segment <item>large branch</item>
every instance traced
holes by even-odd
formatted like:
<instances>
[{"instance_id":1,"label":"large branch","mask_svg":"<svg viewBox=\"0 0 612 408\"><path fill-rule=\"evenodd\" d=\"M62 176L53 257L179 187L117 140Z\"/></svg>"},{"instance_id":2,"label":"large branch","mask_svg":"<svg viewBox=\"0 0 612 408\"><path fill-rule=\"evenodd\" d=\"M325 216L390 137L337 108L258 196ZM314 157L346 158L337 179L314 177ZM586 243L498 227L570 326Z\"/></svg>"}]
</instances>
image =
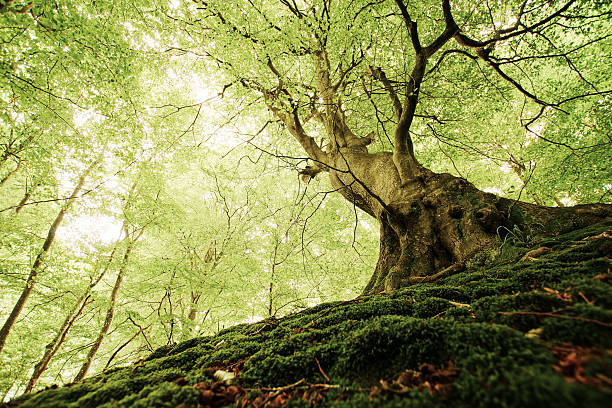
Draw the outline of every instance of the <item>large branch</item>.
<instances>
[{"instance_id":1,"label":"large branch","mask_svg":"<svg viewBox=\"0 0 612 408\"><path fill-rule=\"evenodd\" d=\"M381 68L375 67L370 66L369 68L371 75L382 83L390 98L393 104L394 112L397 120L399 120L401 116L402 112L402 105L390 81L387 77L385 73Z\"/></svg>"},{"instance_id":2,"label":"large branch","mask_svg":"<svg viewBox=\"0 0 612 408\"><path fill-rule=\"evenodd\" d=\"M442 0L442 6L443 14L445 22L445 28L443 32L428 46L423 50L428 59L431 56L436 52L457 33L459 29L454 20L452 14L449 0Z\"/></svg>"},{"instance_id":3,"label":"large branch","mask_svg":"<svg viewBox=\"0 0 612 408\"><path fill-rule=\"evenodd\" d=\"M532 32L536 28L541 26L549 22L553 19L560 16L563 12L567 10L576 0L570 0L562 7L554 13L543 19L521 30L515 31L511 29L507 29L498 31L500 33L511 32L505 35L501 35L491 39L481 42L479 42L481 47L485 47L493 43L503 41L516 36L527 33ZM518 28L518 23L514 27Z\"/></svg>"},{"instance_id":4,"label":"large branch","mask_svg":"<svg viewBox=\"0 0 612 408\"><path fill-rule=\"evenodd\" d=\"M422 47L419 37L416 22L411 19L403 0L395 0L404 20L415 54L415 62L407 86L406 93L394 138L394 152L393 159L401 179L402 185L406 185L410 180L418 176L419 170L419 165L414 155L413 143L409 131L415 115L421 84L423 80L428 59L455 35L458 29L452 17L449 0L442 0L442 8L445 24L443 32L428 46Z\"/></svg>"},{"instance_id":5,"label":"large branch","mask_svg":"<svg viewBox=\"0 0 612 408\"><path fill-rule=\"evenodd\" d=\"M290 133L300 144L310 158L315 161L322 164L327 164L329 161L328 155L321 148L311 136L309 136L303 128L299 117L297 107L294 107L290 114L277 105L283 105L273 93L260 87L259 91L263 93L265 103L268 108L286 127Z\"/></svg>"},{"instance_id":6,"label":"large branch","mask_svg":"<svg viewBox=\"0 0 612 408\"><path fill-rule=\"evenodd\" d=\"M546 24L559 16L573 4L576 0L570 0L558 10L541 20L521 30L518 30L520 18L522 18L525 2L521 7L517 21L513 26L499 30L494 27L495 31L493 38L483 41L476 40L458 31L454 35L455 41L460 45L470 48L475 49L476 55L486 63L502 78L513 86L520 92L528 98L540 105L545 106L555 107L556 105L543 100L533 93L524 88L520 83L501 69L501 62L495 62L490 55L497 43L522 34L533 32L534 29Z\"/></svg>"}]
</instances>

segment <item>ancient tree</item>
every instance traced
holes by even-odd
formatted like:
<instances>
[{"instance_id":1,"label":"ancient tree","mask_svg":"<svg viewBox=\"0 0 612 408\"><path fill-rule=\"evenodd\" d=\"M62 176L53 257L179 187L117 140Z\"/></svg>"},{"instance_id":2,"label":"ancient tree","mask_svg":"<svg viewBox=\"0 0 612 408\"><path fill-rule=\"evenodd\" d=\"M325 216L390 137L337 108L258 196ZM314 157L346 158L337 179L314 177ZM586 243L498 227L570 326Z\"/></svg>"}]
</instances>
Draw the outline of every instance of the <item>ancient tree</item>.
<instances>
[{"instance_id":1,"label":"ancient tree","mask_svg":"<svg viewBox=\"0 0 612 408\"><path fill-rule=\"evenodd\" d=\"M492 245L511 230L531 236L554 233L605 218L612 212L609 206L601 203L562 208L512 200L479 190L465 177L432 171L419 156L419 142L423 151L440 142L470 145L458 130L455 139L443 138L466 121L486 121L487 116L508 106L508 116L543 148L566 149L571 156L579 150L565 140L575 136L564 134L555 139L542 130L563 115L571 116L571 109L577 103L609 104L604 62L596 69L592 56L608 48L610 5L584 1L525 0L496 3L440 0L428 2L384 1L307 1L281 0L270 2L244 1L230 7L223 2L199 1L167 14L188 35L168 52L191 53L213 61L231 81L223 90L262 103L271 114L271 121L281 122L312 163L300 171L305 180L327 172L334 190L380 223L380 251L378 263L365 292L374 293L417 282L430 281L450 270L460 268L475 252ZM501 125L492 130L502 135L507 130ZM554 83L568 77L572 82ZM494 143L493 136L481 142Z\"/></svg>"}]
</instances>

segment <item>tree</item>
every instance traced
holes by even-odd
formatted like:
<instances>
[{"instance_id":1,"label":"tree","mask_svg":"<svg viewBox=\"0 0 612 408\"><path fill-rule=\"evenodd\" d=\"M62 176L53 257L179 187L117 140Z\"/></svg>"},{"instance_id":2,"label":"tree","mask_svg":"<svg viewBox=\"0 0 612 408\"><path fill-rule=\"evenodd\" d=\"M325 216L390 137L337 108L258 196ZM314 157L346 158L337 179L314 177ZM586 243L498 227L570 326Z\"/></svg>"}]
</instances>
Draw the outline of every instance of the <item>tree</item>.
<instances>
[{"instance_id":1,"label":"tree","mask_svg":"<svg viewBox=\"0 0 612 408\"><path fill-rule=\"evenodd\" d=\"M107 335L114 318L118 292L120 288L127 271L131 253L136 242L142 235L144 228L137 231L134 235L130 233L126 224L124 224L124 230L127 240L127 244L121 265L116 278L111 294L104 322L100 328L98 336L89 349L86 359L74 379L75 382L83 379L87 373L102 343Z\"/></svg>"},{"instance_id":2,"label":"tree","mask_svg":"<svg viewBox=\"0 0 612 408\"><path fill-rule=\"evenodd\" d=\"M84 184L86 179L90 174L100 164L100 159L97 159L81 174L70 196L59 210L58 214L48 230L47 236L40 251L36 257L28 275L24 288L21 293L6 321L0 330L0 352L4 347L8 336L14 324L21 313L36 283L38 275L43 265L44 261L55 238L58 229L63 220L66 213L77 198Z\"/></svg>"},{"instance_id":3,"label":"tree","mask_svg":"<svg viewBox=\"0 0 612 408\"><path fill-rule=\"evenodd\" d=\"M430 169L441 166L431 159L450 148L494 160L506 140L538 143L538 149L554 149L558 163L609 151L610 141L600 131L610 129L604 118L570 116L570 111L587 111L596 106L608 113L610 108L610 84L605 73L611 67L592 56L609 49L611 6L600 2L566 1L465 2L444 0L406 3L402 0L363 2L345 1L247 1L230 4L214 1L199 1L164 11L185 34L172 49L204 56L224 71L236 96L264 104L274 121L280 121L313 163L300 171L307 180L324 171L334 187L344 198L377 220L380 225L380 251L376 269L364 292L374 293L436 278L449 271L459 269L476 252L492 245L513 230L525 235L551 234L610 216L610 205L594 204L566 208L548 207L486 193L461 176ZM504 118L504 126L494 125L489 118ZM598 178L598 191L605 191L605 179ZM443 143L445 148L432 148L433 142Z\"/></svg>"}]
</instances>

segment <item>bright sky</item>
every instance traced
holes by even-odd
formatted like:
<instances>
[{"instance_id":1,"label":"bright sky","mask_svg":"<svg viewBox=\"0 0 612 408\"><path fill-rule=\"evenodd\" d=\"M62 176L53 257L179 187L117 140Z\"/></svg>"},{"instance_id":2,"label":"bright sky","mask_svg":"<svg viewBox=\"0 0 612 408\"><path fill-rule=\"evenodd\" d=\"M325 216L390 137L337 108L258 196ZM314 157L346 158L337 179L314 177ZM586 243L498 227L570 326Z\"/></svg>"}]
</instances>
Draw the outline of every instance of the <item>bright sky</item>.
<instances>
[{"instance_id":1,"label":"bright sky","mask_svg":"<svg viewBox=\"0 0 612 408\"><path fill-rule=\"evenodd\" d=\"M65 243L69 243L72 248L76 251L91 251L95 249L95 245L107 245L119 239L121 230L122 223L117 218L107 215L72 215L68 214L64 220L57 233L57 239Z\"/></svg>"}]
</instances>

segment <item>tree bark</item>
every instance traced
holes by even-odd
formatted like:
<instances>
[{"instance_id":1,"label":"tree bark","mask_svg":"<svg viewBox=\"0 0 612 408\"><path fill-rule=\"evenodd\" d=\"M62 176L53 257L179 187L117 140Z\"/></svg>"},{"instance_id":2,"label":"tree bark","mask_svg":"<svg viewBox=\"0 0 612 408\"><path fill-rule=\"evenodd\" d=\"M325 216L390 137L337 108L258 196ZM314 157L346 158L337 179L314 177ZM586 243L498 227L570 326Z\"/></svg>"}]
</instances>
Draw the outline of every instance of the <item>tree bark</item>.
<instances>
[{"instance_id":1,"label":"tree bark","mask_svg":"<svg viewBox=\"0 0 612 408\"><path fill-rule=\"evenodd\" d=\"M541 206L505 199L479 190L465 179L446 174L437 174L424 167L415 156L411 132L430 58L451 41L460 47L459 52L475 60L484 60L500 78L532 101L544 107L559 106L545 102L501 70L500 65L491 55L496 44L534 30L560 17L574 3L570 0L542 19L526 27L519 23L523 8L513 26L495 30L494 36L483 42L468 37L454 19L450 0L440 0L444 27L435 38L428 34L429 44L422 43L417 27L404 0L395 0L406 30L408 40L414 52L413 65L407 78L392 83L381 68L369 67L369 74L382 83L390 98L397 125L393 133L393 152L369 153L367 147L374 138L358 136L349 129L343 106L345 72L341 63L333 68L328 54L326 36L332 32L312 32L314 40L308 53L313 58L315 93L308 103L300 98L287 83L299 80L287 78L268 56L268 66L277 82L273 88L266 89L257 81L241 80L244 86L261 93L268 108L286 127L314 163L300 172L308 180L320 172L328 172L334 188L350 202L378 220L380 227L380 255L374 274L365 289L365 293L377 293L416 283L429 281L458 268L477 252L493 246L507 234L516 233L531 237L550 235L573 229L612 216L612 206L600 204L587 205L564 209ZM301 126L311 118L316 118L325 128L327 144L319 144Z\"/></svg>"},{"instance_id":2,"label":"tree bark","mask_svg":"<svg viewBox=\"0 0 612 408\"><path fill-rule=\"evenodd\" d=\"M19 213L27 203L31 196L31 192L26 192L23 198L19 203L15 209L15 214L19 214Z\"/></svg>"},{"instance_id":3,"label":"tree bark","mask_svg":"<svg viewBox=\"0 0 612 408\"><path fill-rule=\"evenodd\" d=\"M43 356L36 365L33 373L26 387L25 393L31 392L39 379L48 366L51 360L59 350L72 326L85 307L89 304L88 300L92 289L100 282L108 270L115 256L118 245L116 243L101 273L97 276L95 280L92 280L86 289L76 301L52 341L46 347Z\"/></svg>"},{"instance_id":4,"label":"tree bark","mask_svg":"<svg viewBox=\"0 0 612 408\"><path fill-rule=\"evenodd\" d=\"M111 293L110 302L103 325L101 327L98 336L92 345L84 362L74 379L74 382L80 381L84 378L92 364L93 360L108 332L113 320L115 312L115 307L118 293L125 275L130 256L135 240L136 239L129 239L121 266Z\"/></svg>"},{"instance_id":5,"label":"tree bark","mask_svg":"<svg viewBox=\"0 0 612 408\"><path fill-rule=\"evenodd\" d=\"M502 198L479 190L466 180L446 173L439 174L422 167L418 170L420 174L407 183L402 181L393 163L392 153L372 153L341 151L343 157L333 165L337 170L329 171L332 184L349 201L377 219L380 225L380 251L376 269L363 293L370 294L393 290L403 286L429 280L438 272L452 266L458 267L479 251L498 245L500 240L510 233L519 233L526 237L539 237L557 234L612 217L612 206L604 204L594 204L562 208L541 206Z\"/></svg>"},{"instance_id":6,"label":"tree bark","mask_svg":"<svg viewBox=\"0 0 612 408\"><path fill-rule=\"evenodd\" d=\"M1 180L0 178L0 186L4 185L10 178L12 176L19 170L21 166L22 161L19 157L17 164L15 168L7 173Z\"/></svg>"},{"instance_id":7,"label":"tree bark","mask_svg":"<svg viewBox=\"0 0 612 408\"><path fill-rule=\"evenodd\" d=\"M192 291L191 290L190 299L190 306L188 314L188 319L194 322L195 322L197 315L197 307L201 294L200 292Z\"/></svg>"},{"instance_id":8,"label":"tree bark","mask_svg":"<svg viewBox=\"0 0 612 408\"><path fill-rule=\"evenodd\" d=\"M34 371L26 387L25 392L30 393L43 373L47 368L50 361L55 355L62 345L68 333L76 320L80 315L84 309L90 302L88 301L90 297L89 295L85 296L81 296L75 304L73 308L66 317L62 325L53 340L46 346L44 355L41 359L35 366ZM78 304L82 305L77 310Z\"/></svg>"},{"instance_id":9,"label":"tree bark","mask_svg":"<svg viewBox=\"0 0 612 408\"><path fill-rule=\"evenodd\" d=\"M8 336L14 324L21 312L34 287L39 272L46 256L55 238L56 233L66 213L80 192L84 184L86 179L93 170L100 163L100 158L88 167L80 177L72 193L65 204L60 210L49 230L42 248L35 260L26 281L26 284L21 294L5 323L0 330L0 353L6 342Z\"/></svg>"}]
</instances>

